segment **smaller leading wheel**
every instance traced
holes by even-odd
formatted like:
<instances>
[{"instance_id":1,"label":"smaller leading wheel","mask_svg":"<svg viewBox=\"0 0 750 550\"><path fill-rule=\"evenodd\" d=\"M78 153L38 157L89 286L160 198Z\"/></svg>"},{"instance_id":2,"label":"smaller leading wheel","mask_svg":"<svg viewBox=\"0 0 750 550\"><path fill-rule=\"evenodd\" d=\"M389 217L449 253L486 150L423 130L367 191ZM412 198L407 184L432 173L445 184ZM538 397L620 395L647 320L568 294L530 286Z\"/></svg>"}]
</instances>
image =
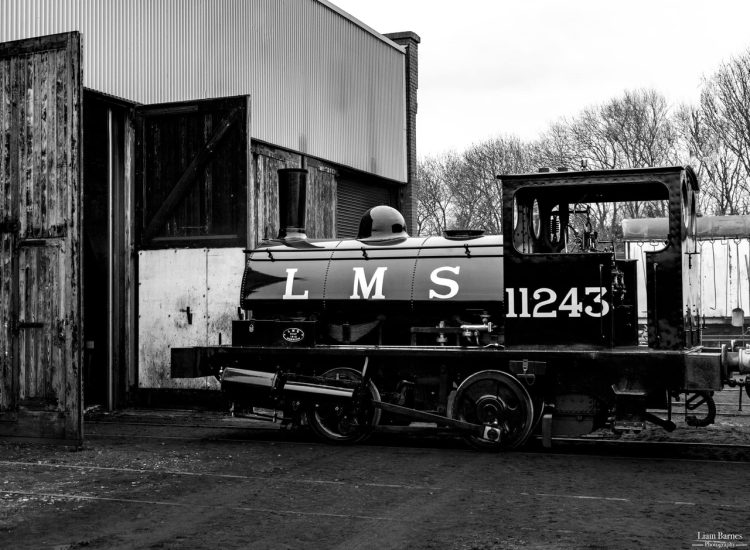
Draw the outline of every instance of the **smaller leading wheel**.
<instances>
[{"instance_id":1,"label":"smaller leading wheel","mask_svg":"<svg viewBox=\"0 0 750 550\"><path fill-rule=\"evenodd\" d=\"M381 411L372 405L373 400L380 401L380 395L375 385L370 380L369 385L369 399L352 400L351 402L337 401L316 403L311 406L307 413L308 422L313 432L323 441L331 443L354 443L362 441L368 437L380 419ZM323 378L361 382L363 376L357 370L343 367L338 367L325 372Z\"/></svg>"},{"instance_id":2,"label":"smaller leading wheel","mask_svg":"<svg viewBox=\"0 0 750 550\"><path fill-rule=\"evenodd\" d=\"M464 438L474 447L483 450L510 450L518 447L526 442L535 423L534 404L526 388L515 377L500 371L480 371L466 378L457 389L449 415L452 418L496 428L500 435L498 439L493 441L470 434Z\"/></svg>"}]
</instances>

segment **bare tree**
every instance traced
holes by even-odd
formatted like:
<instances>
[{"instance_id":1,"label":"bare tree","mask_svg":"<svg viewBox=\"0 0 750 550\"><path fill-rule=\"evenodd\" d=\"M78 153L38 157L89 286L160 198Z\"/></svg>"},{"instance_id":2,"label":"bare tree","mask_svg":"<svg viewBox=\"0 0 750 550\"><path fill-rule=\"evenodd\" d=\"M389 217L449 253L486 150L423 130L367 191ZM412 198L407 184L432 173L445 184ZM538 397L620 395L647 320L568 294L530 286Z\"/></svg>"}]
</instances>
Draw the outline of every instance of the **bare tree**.
<instances>
[{"instance_id":1,"label":"bare tree","mask_svg":"<svg viewBox=\"0 0 750 550\"><path fill-rule=\"evenodd\" d=\"M719 70L709 79L705 83L700 102L702 110L705 116L705 123L725 141L727 147L731 149L744 165L746 171L750 172L750 96L750 51L741 55L720 66Z\"/></svg>"},{"instance_id":2,"label":"bare tree","mask_svg":"<svg viewBox=\"0 0 750 550\"><path fill-rule=\"evenodd\" d=\"M482 229L492 233L502 233L502 187L498 175L527 172L532 169L532 161L531 146L513 135L489 139L472 146L463 153L464 171L460 195L464 201L463 213L473 209L477 218L472 219L457 215L457 223L470 227ZM471 205L472 200L477 202Z\"/></svg>"},{"instance_id":3,"label":"bare tree","mask_svg":"<svg viewBox=\"0 0 750 550\"><path fill-rule=\"evenodd\" d=\"M482 229L491 233L502 233L502 190L497 175L530 171L531 167L530 146L514 136L493 138L473 145L461 154L447 153L437 157L429 157L421 160L418 167L418 230L421 235L438 234L447 229Z\"/></svg>"},{"instance_id":4,"label":"bare tree","mask_svg":"<svg viewBox=\"0 0 750 550\"><path fill-rule=\"evenodd\" d=\"M454 153L422 160L419 167L418 220L420 234L432 234L453 228L478 228L493 232L502 232L501 182L496 175L531 171L540 166L581 168L593 170L650 167L677 164L688 161L697 167L703 190L699 211L721 215L750 212L750 51L721 66L713 76L705 81L699 107L682 107L674 114L664 96L653 90L628 91L600 105L588 107L574 117L564 118L553 124L535 143L526 143L514 137L498 137L477 143L460 154ZM666 201L634 201L623 203L595 203L587 206L586 216L603 239L616 238L623 217L650 217L666 215Z\"/></svg>"},{"instance_id":5,"label":"bare tree","mask_svg":"<svg viewBox=\"0 0 750 550\"><path fill-rule=\"evenodd\" d=\"M550 125L549 129L543 133L539 140L534 143L531 148L531 164L537 167L553 167L558 168L562 167L573 168L586 167L586 163L577 147L577 143L574 138L570 122L563 119Z\"/></svg>"},{"instance_id":6,"label":"bare tree","mask_svg":"<svg viewBox=\"0 0 750 550\"><path fill-rule=\"evenodd\" d=\"M668 104L664 96L653 90L625 91L622 97L614 99L604 105L600 111L609 137L619 152L619 156L616 168L649 167L672 164L677 160L675 131Z\"/></svg>"},{"instance_id":7,"label":"bare tree","mask_svg":"<svg viewBox=\"0 0 750 550\"><path fill-rule=\"evenodd\" d=\"M621 167L620 152L617 146L617 142L608 122L602 115L603 107L589 107L584 110L575 118L566 122L569 126L569 134L572 140L571 148L584 164L590 169L612 169Z\"/></svg>"},{"instance_id":8,"label":"bare tree","mask_svg":"<svg viewBox=\"0 0 750 550\"><path fill-rule=\"evenodd\" d=\"M735 214L748 212L748 197L750 190L747 179L750 172L750 50L720 66L716 73L705 81L696 115L692 121L697 152L703 169L711 185L706 187L707 194L713 199L714 212L721 214Z\"/></svg>"},{"instance_id":9,"label":"bare tree","mask_svg":"<svg viewBox=\"0 0 750 550\"><path fill-rule=\"evenodd\" d=\"M570 119L564 119L552 126L537 146L541 157L547 160L558 161L570 166L584 166L589 169L614 169L657 166L677 163L679 156L679 141L675 133L675 125L666 99L654 90L625 91L622 96L612 99L601 105L588 107L577 116ZM589 204L591 223L603 239L613 239L619 231L620 222L623 217L637 217L665 215L664 204L660 202L634 201L615 205L608 203Z\"/></svg>"},{"instance_id":10,"label":"bare tree","mask_svg":"<svg viewBox=\"0 0 750 550\"><path fill-rule=\"evenodd\" d=\"M450 185L446 182L447 165L454 163L456 158L455 154L448 154L443 157L429 157L422 159L418 162L417 194L417 235L439 235L452 224L452 209L454 201L453 192Z\"/></svg>"},{"instance_id":11,"label":"bare tree","mask_svg":"<svg viewBox=\"0 0 750 550\"><path fill-rule=\"evenodd\" d=\"M719 215L738 214L747 211L747 202L749 193L747 173L741 160L727 143L724 136L716 133L706 120L706 115L702 105L698 107L683 106L676 114L675 119L692 165L696 166L702 190L699 200L699 211L708 214Z\"/></svg>"}]
</instances>

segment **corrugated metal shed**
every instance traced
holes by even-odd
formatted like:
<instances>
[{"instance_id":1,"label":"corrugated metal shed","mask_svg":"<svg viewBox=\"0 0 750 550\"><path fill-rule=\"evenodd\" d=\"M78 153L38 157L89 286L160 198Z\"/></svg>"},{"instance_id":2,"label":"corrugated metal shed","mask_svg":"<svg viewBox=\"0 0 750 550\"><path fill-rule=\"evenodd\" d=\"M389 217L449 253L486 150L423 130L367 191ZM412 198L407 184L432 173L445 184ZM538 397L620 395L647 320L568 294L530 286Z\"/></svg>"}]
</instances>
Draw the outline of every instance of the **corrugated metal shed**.
<instances>
[{"instance_id":1,"label":"corrugated metal shed","mask_svg":"<svg viewBox=\"0 0 750 550\"><path fill-rule=\"evenodd\" d=\"M269 143L405 183L406 179L406 126L404 50L329 3L321 0L2 0L0 16L0 42L75 30L83 34L85 87L145 104L247 94L252 95L252 137Z\"/></svg>"}]
</instances>

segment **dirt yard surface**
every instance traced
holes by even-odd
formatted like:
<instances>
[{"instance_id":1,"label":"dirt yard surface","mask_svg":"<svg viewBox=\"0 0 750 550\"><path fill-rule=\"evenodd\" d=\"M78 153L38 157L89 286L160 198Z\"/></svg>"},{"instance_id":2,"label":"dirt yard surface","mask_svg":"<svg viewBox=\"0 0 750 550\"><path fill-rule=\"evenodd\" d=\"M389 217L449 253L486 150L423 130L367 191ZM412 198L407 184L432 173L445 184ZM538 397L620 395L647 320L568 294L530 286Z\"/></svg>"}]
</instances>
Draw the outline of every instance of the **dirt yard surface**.
<instances>
[{"instance_id":1,"label":"dirt yard surface","mask_svg":"<svg viewBox=\"0 0 750 550\"><path fill-rule=\"evenodd\" d=\"M305 431L283 432L276 425L231 418L220 413L127 411L87 420L85 448L78 450L0 442L0 549L147 548L372 549L628 548L696 548L720 534L734 536L734 544L750 543L750 451L720 447L696 450L639 448L632 452L626 443L590 442L497 455L471 451L459 440L436 430L379 431L364 445L341 447L317 443ZM750 444L750 416L726 405L715 426L699 430L682 425L668 437L671 441L704 439L713 443ZM632 443L657 439L654 433L632 437Z\"/></svg>"}]
</instances>

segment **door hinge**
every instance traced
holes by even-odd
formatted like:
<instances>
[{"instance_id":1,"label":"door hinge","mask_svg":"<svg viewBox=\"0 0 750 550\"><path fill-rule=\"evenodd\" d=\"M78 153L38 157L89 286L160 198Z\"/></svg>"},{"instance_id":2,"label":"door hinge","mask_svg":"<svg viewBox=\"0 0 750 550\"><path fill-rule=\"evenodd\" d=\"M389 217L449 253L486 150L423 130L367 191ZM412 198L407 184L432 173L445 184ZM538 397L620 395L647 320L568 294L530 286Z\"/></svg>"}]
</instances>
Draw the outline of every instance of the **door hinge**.
<instances>
[{"instance_id":1,"label":"door hinge","mask_svg":"<svg viewBox=\"0 0 750 550\"><path fill-rule=\"evenodd\" d=\"M41 322L31 322L21 321L16 323L17 330L24 329L44 328L45 323Z\"/></svg>"}]
</instances>

